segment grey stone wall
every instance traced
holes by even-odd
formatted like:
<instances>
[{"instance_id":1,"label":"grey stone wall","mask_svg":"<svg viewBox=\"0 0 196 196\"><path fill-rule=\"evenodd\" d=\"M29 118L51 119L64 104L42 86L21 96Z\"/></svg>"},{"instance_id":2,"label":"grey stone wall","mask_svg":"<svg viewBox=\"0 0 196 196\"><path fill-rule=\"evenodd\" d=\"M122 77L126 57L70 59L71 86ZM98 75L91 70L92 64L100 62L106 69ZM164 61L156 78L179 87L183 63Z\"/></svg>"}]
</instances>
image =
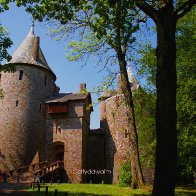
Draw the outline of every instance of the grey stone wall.
<instances>
[{"instance_id":1,"label":"grey stone wall","mask_svg":"<svg viewBox=\"0 0 196 196\"><path fill-rule=\"evenodd\" d=\"M0 170L3 171L9 170L22 165L30 164L38 151L40 161L45 159L44 151L45 131L45 115L44 100L53 94L56 93L57 89L54 81L54 77L48 70L37 68L36 66L28 65L16 65L16 72L12 73L1 73L1 87L4 93L4 98L0 100L0 150L3 158L0 162ZM19 76L22 69L23 75L22 80L19 80ZM45 76L47 76L46 84L44 84Z\"/></svg>"},{"instance_id":2,"label":"grey stone wall","mask_svg":"<svg viewBox=\"0 0 196 196\"><path fill-rule=\"evenodd\" d=\"M68 104L68 114L63 114L47 115L46 149L48 158L52 163L51 157L54 152L52 146L57 142L62 142L64 145L64 168L70 182L75 183L85 182L85 177L81 170L86 168L86 161L87 151L86 144L88 139L87 135L89 128L90 112L86 111L86 102L78 100L80 101L73 101ZM56 126L57 124L61 126L61 130L59 133Z\"/></svg>"},{"instance_id":3,"label":"grey stone wall","mask_svg":"<svg viewBox=\"0 0 196 196\"><path fill-rule=\"evenodd\" d=\"M124 105L123 96L121 95L116 95L106 99L102 99L100 104L101 110L100 114L101 118L101 126L105 131L105 166L107 170L111 170L113 174L109 175L111 174L106 175L106 182L109 183L116 183L118 180L120 167L123 162L127 159L129 159L130 153L128 136L126 139L126 131L128 127L128 122L127 117L126 106Z\"/></svg>"}]
</instances>

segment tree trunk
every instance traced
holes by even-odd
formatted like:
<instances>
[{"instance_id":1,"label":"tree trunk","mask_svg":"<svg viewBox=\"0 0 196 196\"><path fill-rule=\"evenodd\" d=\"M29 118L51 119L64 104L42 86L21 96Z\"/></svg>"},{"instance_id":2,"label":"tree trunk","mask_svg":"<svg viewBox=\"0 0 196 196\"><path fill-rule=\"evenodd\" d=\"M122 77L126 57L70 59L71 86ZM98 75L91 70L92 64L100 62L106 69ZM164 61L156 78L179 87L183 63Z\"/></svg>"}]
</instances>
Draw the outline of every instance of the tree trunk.
<instances>
[{"instance_id":1,"label":"tree trunk","mask_svg":"<svg viewBox=\"0 0 196 196\"><path fill-rule=\"evenodd\" d=\"M127 113L129 125L129 136L131 159L131 167L132 177L131 188L133 189L137 188L141 188L144 186L144 182L142 173L141 166L139 158L138 141L138 137L136 129L135 119L133 102L131 89L128 78L126 66L125 55L121 53L122 54L118 54L118 58L119 62L121 77L121 87L120 87L125 98L125 102L127 109Z\"/></svg>"},{"instance_id":2,"label":"tree trunk","mask_svg":"<svg viewBox=\"0 0 196 196\"><path fill-rule=\"evenodd\" d=\"M172 14L171 7L170 10L166 9L159 12L159 19L157 23L157 66L156 85L157 89L156 122L157 148L156 149L155 173L152 196L170 196L174 195L175 184L176 180L177 144L176 119L176 84L177 80L176 73L176 44L175 40L176 24L175 18Z\"/></svg>"}]
</instances>

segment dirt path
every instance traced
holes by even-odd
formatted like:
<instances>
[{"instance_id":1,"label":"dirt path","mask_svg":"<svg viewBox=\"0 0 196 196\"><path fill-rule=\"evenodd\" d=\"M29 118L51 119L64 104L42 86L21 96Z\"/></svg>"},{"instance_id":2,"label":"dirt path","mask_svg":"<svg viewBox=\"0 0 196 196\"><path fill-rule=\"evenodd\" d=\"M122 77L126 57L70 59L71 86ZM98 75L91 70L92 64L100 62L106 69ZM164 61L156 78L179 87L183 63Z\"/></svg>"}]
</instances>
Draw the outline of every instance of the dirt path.
<instances>
[{"instance_id":1,"label":"dirt path","mask_svg":"<svg viewBox=\"0 0 196 196\"><path fill-rule=\"evenodd\" d=\"M0 196L9 196L7 195L12 196L36 196L33 194L25 191L25 190L28 186L27 184L23 184L11 183L0 183Z\"/></svg>"}]
</instances>

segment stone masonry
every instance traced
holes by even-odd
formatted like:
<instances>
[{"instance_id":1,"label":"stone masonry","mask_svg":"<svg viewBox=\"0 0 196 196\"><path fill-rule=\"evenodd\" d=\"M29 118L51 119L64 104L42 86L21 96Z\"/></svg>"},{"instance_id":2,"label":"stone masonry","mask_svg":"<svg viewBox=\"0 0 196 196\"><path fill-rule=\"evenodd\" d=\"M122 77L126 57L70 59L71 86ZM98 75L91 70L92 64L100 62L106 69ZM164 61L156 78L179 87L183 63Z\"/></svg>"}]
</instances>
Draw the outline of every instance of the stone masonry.
<instances>
[{"instance_id":1,"label":"stone masonry","mask_svg":"<svg viewBox=\"0 0 196 196\"><path fill-rule=\"evenodd\" d=\"M44 100L49 96L56 93L56 86L54 83L55 77L50 71L45 69L41 67L36 67L27 63L26 65L22 64L16 64L16 72L12 73L1 73L1 87L3 90L4 98L0 100L0 149L3 156L3 161L0 162L0 170L9 170L22 165L30 164L36 154L39 150L40 161L44 159L43 144L45 133L45 123ZM23 77L20 80L19 77ZM45 77L47 78L45 83ZM19 75L22 73L22 76Z\"/></svg>"}]
</instances>

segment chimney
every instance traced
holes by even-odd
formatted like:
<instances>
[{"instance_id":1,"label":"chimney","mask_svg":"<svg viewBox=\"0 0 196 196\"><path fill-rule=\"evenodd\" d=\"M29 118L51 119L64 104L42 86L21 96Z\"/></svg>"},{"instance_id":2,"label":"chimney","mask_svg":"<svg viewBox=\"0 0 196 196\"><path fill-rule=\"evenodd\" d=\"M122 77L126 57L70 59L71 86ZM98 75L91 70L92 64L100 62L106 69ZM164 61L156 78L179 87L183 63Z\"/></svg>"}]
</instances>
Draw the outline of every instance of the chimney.
<instances>
[{"instance_id":1,"label":"chimney","mask_svg":"<svg viewBox=\"0 0 196 196\"><path fill-rule=\"evenodd\" d=\"M40 40L39 42L39 37L35 37L32 51L32 55L34 60L37 61L38 60L39 50L39 44Z\"/></svg>"},{"instance_id":2,"label":"chimney","mask_svg":"<svg viewBox=\"0 0 196 196\"><path fill-rule=\"evenodd\" d=\"M86 89L86 83L81 83L80 86L80 91L85 91Z\"/></svg>"}]
</instances>

